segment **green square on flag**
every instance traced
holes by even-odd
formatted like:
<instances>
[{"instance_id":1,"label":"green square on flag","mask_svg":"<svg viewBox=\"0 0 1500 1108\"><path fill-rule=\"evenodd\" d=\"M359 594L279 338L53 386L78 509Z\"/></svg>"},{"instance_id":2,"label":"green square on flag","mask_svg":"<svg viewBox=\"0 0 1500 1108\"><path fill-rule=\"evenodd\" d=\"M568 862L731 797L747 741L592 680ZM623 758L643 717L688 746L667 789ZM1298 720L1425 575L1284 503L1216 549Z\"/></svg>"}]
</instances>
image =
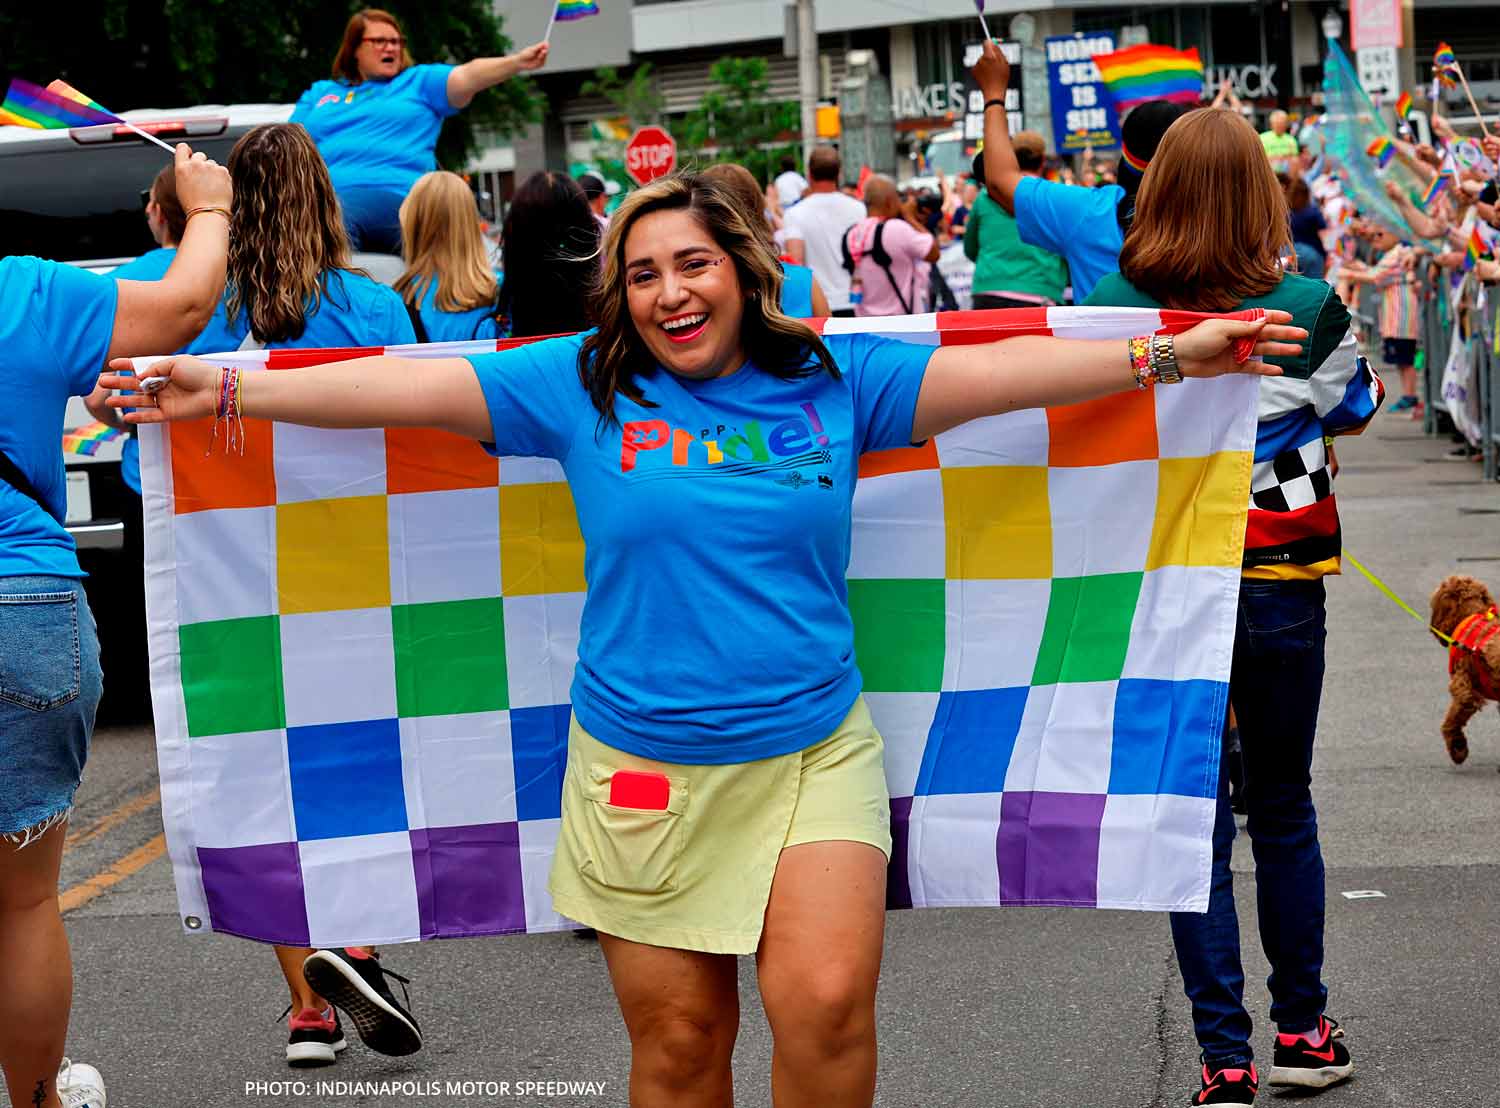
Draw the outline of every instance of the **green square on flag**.
<instances>
[{"instance_id":1,"label":"green square on flag","mask_svg":"<svg viewBox=\"0 0 1500 1108\"><path fill-rule=\"evenodd\" d=\"M393 606L392 611L398 713L403 718L502 710L509 708L502 599L492 598Z\"/></svg>"},{"instance_id":2,"label":"green square on flag","mask_svg":"<svg viewBox=\"0 0 1500 1108\"><path fill-rule=\"evenodd\" d=\"M285 714L279 617L273 615L185 624L179 628L181 679L190 737L273 730L285 727Z\"/></svg>"},{"instance_id":3,"label":"green square on flag","mask_svg":"<svg viewBox=\"0 0 1500 1108\"><path fill-rule=\"evenodd\" d=\"M1047 616L1031 683L1035 686L1062 683L1113 681L1121 678L1143 576L1141 572L1052 579Z\"/></svg>"},{"instance_id":4,"label":"green square on flag","mask_svg":"<svg viewBox=\"0 0 1500 1108\"><path fill-rule=\"evenodd\" d=\"M946 629L945 597L946 585L943 579L852 579L848 581L850 611L853 619L856 657L866 692L938 692L942 687Z\"/></svg>"}]
</instances>

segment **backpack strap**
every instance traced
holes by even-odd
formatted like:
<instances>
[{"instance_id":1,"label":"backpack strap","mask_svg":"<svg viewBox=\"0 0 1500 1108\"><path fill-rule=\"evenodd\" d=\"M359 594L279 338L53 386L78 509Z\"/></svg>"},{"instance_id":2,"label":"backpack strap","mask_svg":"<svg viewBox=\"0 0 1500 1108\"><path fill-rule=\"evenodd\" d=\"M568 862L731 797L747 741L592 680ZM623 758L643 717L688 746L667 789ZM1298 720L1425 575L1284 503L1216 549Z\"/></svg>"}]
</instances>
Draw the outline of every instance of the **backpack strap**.
<instances>
[{"instance_id":1,"label":"backpack strap","mask_svg":"<svg viewBox=\"0 0 1500 1108\"><path fill-rule=\"evenodd\" d=\"M16 463L0 448L0 481L10 485L39 506L48 515L56 518L33 485ZM64 521L59 519L59 523Z\"/></svg>"},{"instance_id":2,"label":"backpack strap","mask_svg":"<svg viewBox=\"0 0 1500 1108\"><path fill-rule=\"evenodd\" d=\"M891 258L883 246L883 232L886 221L882 221L876 225L874 240L869 256L884 272L905 314L911 315L912 311L911 305L899 286L891 268ZM912 271L915 277L915 263Z\"/></svg>"},{"instance_id":3,"label":"backpack strap","mask_svg":"<svg viewBox=\"0 0 1500 1108\"><path fill-rule=\"evenodd\" d=\"M417 342L424 345L430 341L425 326L418 309L413 305L403 299L403 304L412 324Z\"/></svg>"}]
</instances>

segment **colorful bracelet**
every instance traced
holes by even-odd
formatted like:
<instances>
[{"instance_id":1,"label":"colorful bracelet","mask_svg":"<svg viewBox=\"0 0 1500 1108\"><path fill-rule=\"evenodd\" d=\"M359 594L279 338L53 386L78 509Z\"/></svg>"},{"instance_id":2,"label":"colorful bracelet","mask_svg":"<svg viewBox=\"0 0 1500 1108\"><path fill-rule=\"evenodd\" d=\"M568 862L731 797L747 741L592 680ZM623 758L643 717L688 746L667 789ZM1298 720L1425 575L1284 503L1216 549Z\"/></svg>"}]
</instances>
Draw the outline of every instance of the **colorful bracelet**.
<instances>
[{"instance_id":1,"label":"colorful bracelet","mask_svg":"<svg viewBox=\"0 0 1500 1108\"><path fill-rule=\"evenodd\" d=\"M217 400L209 447L206 455L212 453L213 445L217 440L219 425L222 421L225 425L225 447L227 453L236 449L243 456L245 448L245 427L242 412L242 387L241 372L238 367L230 366L221 371Z\"/></svg>"},{"instance_id":2,"label":"colorful bracelet","mask_svg":"<svg viewBox=\"0 0 1500 1108\"><path fill-rule=\"evenodd\" d=\"M1135 377L1138 389L1145 389L1156 380L1151 336L1138 336L1127 339L1127 348L1130 365Z\"/></svg>"}]
</instances>

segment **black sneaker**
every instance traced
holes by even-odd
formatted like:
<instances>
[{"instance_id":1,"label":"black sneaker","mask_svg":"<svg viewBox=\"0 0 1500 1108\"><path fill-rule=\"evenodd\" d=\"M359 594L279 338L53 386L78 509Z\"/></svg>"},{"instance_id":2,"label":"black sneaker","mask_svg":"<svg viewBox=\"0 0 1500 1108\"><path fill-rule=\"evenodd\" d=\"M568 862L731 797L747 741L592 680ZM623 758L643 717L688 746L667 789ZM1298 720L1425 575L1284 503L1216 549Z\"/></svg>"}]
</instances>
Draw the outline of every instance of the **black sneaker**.
<instances>
[{"instance_id":1,"label":"black sneaker","mask_svg":"<svg viewBox=\"0 0 1500 1108\"><path fill-rule=\"evenodd\" d=\"M363 1042L371 1049L382 1054L397 1056L415 1053L423 1045L418 1024L405 1006L396 1001L384 979L390 976L402 984L404 998L410 1005L405 986L410 980L381 967L378 954L361 957L346 950L318 950L303 962L303 973L310 987L351 1017Z\"/></svg>"},{"instance_id":2,"label":"black sneaker","mask_svg":"<svg viewBox=\"0 0 1500 1108\"><path fill-rule=\"evenodd\" d=\"M348 1048L343 1034L336 1009L331 1006L322 1013L312 1008L303 1009L288 1019L289 1032L286 1053L287 1064L294 1067L309 1067L333 1064L337 1059L337 1053ZM290 1015L290 1006L283 1015Z\"/></svg>"},{"instance_id":3,"label":"black sneaker","mask_svg":"<svg viewBox=\"0 0 1500 1108\"><path fill-rule=\"evenodd\" d=\"M1200 1091L1189 1101L1192 1106L1216 1106L1220 1108L1252 1108L1258 1087L1258 1076L1253 1063L1243 1067L1225 1067L1213 1069L1205 1063L1202 1068Z\"/></svg>"},{"instance_id":4,"label":"black sneaker","mask_svg":"<svg viewBox=\"0 0 1500 1108\"><path fill-rule=\"evenodd\" d=\"M1314 1048L1304 1035L1277 1034L1275 1043L1273 1063L1269 1080L1270 1085L1310 1088L1324 1088L1345 1080L1352 1074L1353 1066L1349 1052L1342 1044L1343 1032L1336 1021L1320 1016L1318 1031L1322 1034L1323 1040L1320 1046Z\"/></svg>"}]
</instances>

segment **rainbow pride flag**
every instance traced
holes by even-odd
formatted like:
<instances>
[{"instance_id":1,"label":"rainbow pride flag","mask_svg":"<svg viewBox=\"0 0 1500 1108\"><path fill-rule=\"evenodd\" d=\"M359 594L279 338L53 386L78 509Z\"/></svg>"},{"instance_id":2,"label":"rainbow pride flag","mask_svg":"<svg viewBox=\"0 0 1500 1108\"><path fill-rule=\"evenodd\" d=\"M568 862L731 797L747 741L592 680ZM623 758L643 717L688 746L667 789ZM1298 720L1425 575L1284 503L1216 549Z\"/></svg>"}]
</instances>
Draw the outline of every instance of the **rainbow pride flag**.
<instances>
[{"instance_id":1,"label":"rainbow pride flag","mask_svg":"<svg viewBox=\"0 0 1500 1108\"><path fill-rule=\"evenodd\" d=\"M1448 188L1451 183L1452 175L1445 171L1438 174L1429 185L1423 195L1420 204L1425 212L1440 194Z\"/></svg>"},{"instance_id":2,"label":"rainbow pride flag","mask_svg":"<svg viewBox=\"0 0 1500 1108\"><path fill-rule=\"evenodd\" d=\"M1481 234L1477 225L1471 229L1471 234L1467 243L1463 269L1468 270L1473 268L1484 254L1490 250L1489 244Z\"/></svg>"},{"instance_id":3,"label":"rainbow pride flag","mask_svg":"<svg viewBox=\"0 0 1500 1108\"><path fill-rule=\"evenodd\" d=\"M123 121L60 80L44 88L17 78L12 80L0 109L0 125L10 125L41 129L58 129L119 123Z\"/></svg>"},{"instance_id":4,"label":"rainbow pride flag","mask_svg":"<svg viewBox=\"0 0 1500 1108\"><path fill-rule=\"evenodd\" d=\"M78 427L62 436L62 448L64 453L92 456L96 454L100 446L125 436L126 432L121 429L111 427L101 422L95 422Z\"/></svg>"},{"instance_id":5,"label":"rainbow pride flag","mask_svg":"<svg viewBox=\"0 0 1500 1108\"><path fill-rule=\"evenodd\" d=\"M1141 44L1108 54L1095 55L1093 60L1120 116L1139 103L1157 99L1196 104L1202 97L1203 65L1196 48L1181 51L1165 46Z\"/></svg>"},{"instance_id":6,"label":"rainbow pride flag","mask_svg":"<svg viewBox=\"0 0 1500 1108\"><path fill-rule=\"evenodd\" d=\"M1380 168L1384 168L1395 155L1395 146L1392 140L1387 136L1382 135L1371 141L1366 148L1365 153L1377 158Z\"/></svg>"},{"instance_id":7,"label":"rainbow pride flag","mask_svg":"<svg viewBox=\"0 0 1500 1108\"><path fill-rule=\"evenodd\" d=\"M591 0L558 0L555 17L555 21L559 22L575 20L599 14L600 10L597 4Z\"/></svg>"},{"instance_id":8,"label":"rainbow pride flag","mask_svg":"<svg viewBox=\"0 0 1500 1108\"><path fill-rule=\"evenodd\" d=\"M1461 72L1457 58L1450 45L1444 41L1439 43L1434 53L1433 64L1434 74L1443 87L1448 88L1457 87L1457 79Z\"/></svg>"},{"instance_id":9,"label":"rainbow pride flag","mask_svg":"<svg viewBox=\"0 0 1500 1108\"><path fill-rule=\"evenodd\" d=\"M1398 121L1405 121L1412 111L1413 103L1413 99L1409 92L1403 91L1397 99L1394 106L1396 117Z\"/></svg>"}]
</instances>

